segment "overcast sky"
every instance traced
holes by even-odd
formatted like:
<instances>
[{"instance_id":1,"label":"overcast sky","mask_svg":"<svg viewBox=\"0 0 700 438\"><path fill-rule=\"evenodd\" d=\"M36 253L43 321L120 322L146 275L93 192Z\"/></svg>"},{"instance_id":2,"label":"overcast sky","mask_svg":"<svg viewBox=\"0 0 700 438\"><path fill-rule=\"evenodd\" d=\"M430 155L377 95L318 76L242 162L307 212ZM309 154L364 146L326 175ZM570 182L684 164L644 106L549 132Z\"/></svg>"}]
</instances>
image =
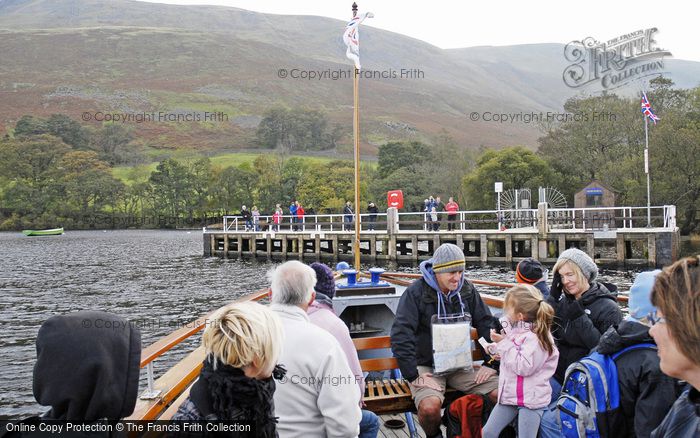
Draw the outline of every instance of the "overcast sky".
<instances>
[{"instance_id":1,"label":"overcast sky","mask_svg":"<svg viewBox=\"0 0 700 438\"><path fill-rule=\"evenodd\" d=\"M364 22L368 25L411 36L443 48L455 48L488 45L507 45L537 43L565 43L590 37L603 41L641 29L656 27L658 31L655 36L658 47L668 50L678 59L700 61L700 38L698 34L697 18L700 14L700 3L696 0L685 1L615 0L591 0L576 2L558 0L532 1L480 1L438 0L419 2L392 0L357 0L361 11L372 11L376 17ZM267 13L322 16L346 20L351 17L351 0L145 0L158 3L185 4L212 4L230 6Z\"/></svg>"}]
</instances>

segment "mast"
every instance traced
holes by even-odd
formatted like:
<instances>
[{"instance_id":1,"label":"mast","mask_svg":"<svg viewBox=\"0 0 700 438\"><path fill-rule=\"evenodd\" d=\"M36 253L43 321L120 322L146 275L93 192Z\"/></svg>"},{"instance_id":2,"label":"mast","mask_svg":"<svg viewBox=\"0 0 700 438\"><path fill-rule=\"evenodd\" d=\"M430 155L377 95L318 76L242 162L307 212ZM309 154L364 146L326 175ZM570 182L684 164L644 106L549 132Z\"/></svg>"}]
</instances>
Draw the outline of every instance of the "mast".
<instances>
[{"instance_id":1,"label":"mast","mask_svg":"<svg viewBox=\"0 0 700 438\"><path fill-rule=\"evenodd\" d=\"M360 193L359 189L360 171L360 142L359 119L359 71L355 65L354 68L353 82L354 100L353 134L354 138L354 170L355 196L354 200L355 214L355 237L353 246L354 260L354 268L359 274L360 270L360 229L361 225L360 216ZM357 16L358 7L355 1L352 5L353 18Z\"/></svg>"}]
</instances>

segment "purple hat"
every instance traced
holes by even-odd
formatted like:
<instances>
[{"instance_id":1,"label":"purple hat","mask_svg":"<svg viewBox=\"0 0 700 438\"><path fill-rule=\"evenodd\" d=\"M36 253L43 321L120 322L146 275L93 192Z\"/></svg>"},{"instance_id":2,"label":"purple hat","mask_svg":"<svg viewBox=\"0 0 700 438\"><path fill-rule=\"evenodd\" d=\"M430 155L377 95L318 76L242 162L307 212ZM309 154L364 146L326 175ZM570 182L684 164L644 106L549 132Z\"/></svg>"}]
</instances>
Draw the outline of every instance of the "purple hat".
<instances>
[{"instance_id":1,"label":"purple hat","mask_svg":"<svg viewBox=\"0 0 700 438\"><path fill-rule=\"evenodd\" d=\"M335 294L335 282L333 272L329 267L322 263L314 262L310 266L316 273L317 281L314 288L317 293L321 293L331 298L333 298Z\"/></svg>"}]
</instances>

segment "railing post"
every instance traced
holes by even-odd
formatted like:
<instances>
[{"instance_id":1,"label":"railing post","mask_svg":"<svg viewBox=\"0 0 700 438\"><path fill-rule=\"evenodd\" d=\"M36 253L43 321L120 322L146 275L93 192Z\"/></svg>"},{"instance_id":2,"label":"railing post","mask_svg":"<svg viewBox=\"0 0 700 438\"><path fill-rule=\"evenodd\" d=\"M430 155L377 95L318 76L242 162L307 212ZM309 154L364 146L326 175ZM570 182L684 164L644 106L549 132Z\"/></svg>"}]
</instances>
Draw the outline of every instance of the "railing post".
<instances>
[{"instance_id":1,"label":"railing post","mask_svg":"<svg viewBox=\"0 0 700 438\"><path fill-rule=\"evenodd\" d=\"M161 391L154 388L153 363L152 361L147 364L147 389L143 392L139 398L143 400L151 400L156 398L160 395Z\"/></svg>"}]
</instances>

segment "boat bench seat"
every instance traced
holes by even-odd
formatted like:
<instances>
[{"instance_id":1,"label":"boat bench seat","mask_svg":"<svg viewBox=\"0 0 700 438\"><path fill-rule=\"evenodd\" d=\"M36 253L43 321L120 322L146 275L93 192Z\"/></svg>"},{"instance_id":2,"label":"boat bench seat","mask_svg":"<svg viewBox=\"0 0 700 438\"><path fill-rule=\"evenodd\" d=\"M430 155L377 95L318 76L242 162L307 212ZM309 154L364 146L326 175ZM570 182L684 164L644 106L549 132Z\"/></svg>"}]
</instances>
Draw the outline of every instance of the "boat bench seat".
<instances>
[{"instance_id":1,"label":"boat bench seat","mask_svg":"<svg viewBox=\"0 0 700 438\"><path fill-rule=\"evenodd\" d=\"M384 414L393 414L416 411L408 381L401 379L392 378L379 380L367 380L365 389L364 400L367 409L379 415ZM366 372L375 371L398 370L398 361L389 352L389 356L376 358L360 359L362 370ZM353 342L357 351L390 349L391 344L389 335L380 337L354 338ZM473 349L472 356L474 362L483 360L483 353L476 347L478 336L476 329L472 328L471 335ZM464 394L451 388L447 388L445 401L445 405Z\"/></svg>"}]
</instances>

